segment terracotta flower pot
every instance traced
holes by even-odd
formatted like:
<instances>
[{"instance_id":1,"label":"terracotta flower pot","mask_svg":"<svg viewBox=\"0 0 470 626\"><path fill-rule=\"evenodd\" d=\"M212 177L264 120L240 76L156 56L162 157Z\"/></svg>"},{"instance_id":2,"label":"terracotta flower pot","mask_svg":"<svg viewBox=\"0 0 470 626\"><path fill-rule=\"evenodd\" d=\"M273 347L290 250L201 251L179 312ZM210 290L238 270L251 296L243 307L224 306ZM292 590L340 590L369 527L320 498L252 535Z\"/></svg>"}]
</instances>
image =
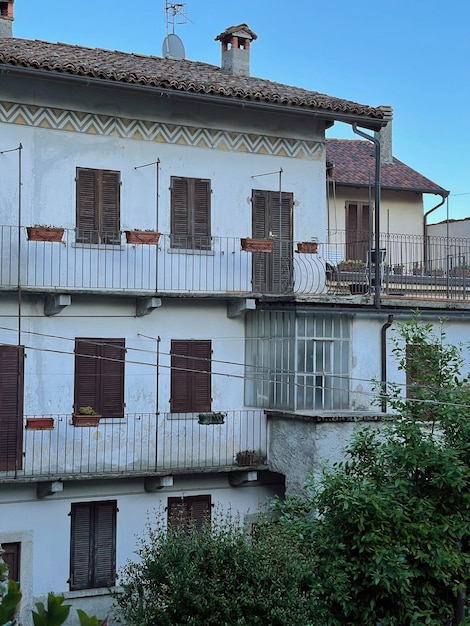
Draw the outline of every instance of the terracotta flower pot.
<instances>
[{"instance_id":1,"label":"terracotta flower pot","mask_svg":"<svg viewBox=\"0 0 470 626\"><path fill-rule=\"evenodd\" d=\"M54 427L54 417L40 417L38 418L26 418L26 430L52 430Z\"/></svg>"},{"instance_id":2,"label":"terracotta flower pot","mask_svg":"<svg viewBox=\"0 0 470 626\"><path fill-rule=\"evenodd\" d=\"M263 252L268 253L272 252L273 248L274 241L271 239L263 239L241 238L241 246L243 250L251 252Z\"/></svg>"},{"instance_id":3,"label":"terracotta flower pot","mask_svg":"<svg viewBox=\"0 0 470 626\"><path fill-rule=\"evenodd\" d=\"M302 253L307 253L316 254L318 251L318 243L316 242L298 242L297 245L297 252Z\"/></svg>"},{"instance_id":4,"label":"terracotta flower pot","mask_svg":"<svg viewBox=\"0 0 470 626\"><path fill-rule=\"evenodd\" d=\"M134 244L143 244L158 245L161 233L157 231L145 231L127 230L125 231L127 243Z\"/></svg>"},{"instance_id":5,"label":"terracotta flower pot","mask_svg":"<svg viewBox=\"0 0 470 626\"><path fill-rule=\"evenodd\" d=\"M56 242L61 242L64 232L64 228L54 227L50 227L32 226L27 228L27 234L29 240L41 241Z\"/></svg>"},{"instance_id":6,"label":"terracotta flower pot","mask_svg":"<svg viewBox=\"0 0 470 626\"><path fill-rule=\"evenodd\" d=\"M72 422L73 426L80 427L91 427L98 426L102 416L98 414L94 415L87 415L74 413L72 416Z\"/></svg>"}]
</instances>

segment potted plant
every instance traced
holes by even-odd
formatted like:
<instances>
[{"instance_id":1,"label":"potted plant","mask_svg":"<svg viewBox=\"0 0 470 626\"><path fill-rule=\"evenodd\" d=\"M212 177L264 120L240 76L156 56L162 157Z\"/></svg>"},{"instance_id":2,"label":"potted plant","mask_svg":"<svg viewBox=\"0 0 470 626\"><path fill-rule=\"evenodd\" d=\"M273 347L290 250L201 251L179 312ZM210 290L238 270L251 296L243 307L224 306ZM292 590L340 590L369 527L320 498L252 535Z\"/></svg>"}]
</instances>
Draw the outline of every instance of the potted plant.
<instances>
[{"instance_id":1,"label":"potted plant","mask_svg":"<svg viewBox=\"0 0 470 626\"><path fill-rule=\"evenodd\" d=\"M257 451L253 450L245 450L237 453L235 459L237 465L246 466L251 466L263 464L266 460L264 455Z\"/></svg>"},{"instance_id":2,"label":"potted plant","mask_svg":"<svg viewBox=\"0 0 470 626\"><path fill-rule=\"evenodd\" d=\"M297 242L297 252L302 253L307 253L316 254L318 251L318 242L314 240L310 241Z\"/></svg>"},{"instance_id":3,"label":"potted plant","mask_svg":"<svg viewBox=\"0 0 470 626\"><path fill-rule=\"evenodd\" d=\"M132 230L127 230L125 231L127 243L134 244L141 244L158 245L161 234L159 231L153 230L143 230L136 229Z\"/></svg>"},{"instance_id":4,"label":"potted plant","mask_svg":"<svg viewBox=\"0 0 470 626\"><path fill-rule=\"evenodd\" d=\"M393 274L398 275L403 275L404 271L404 265L402 264L394 264L392 268Z\"/></svg>"},{"instance_id":5,"label":"potted plant","mask_svg":"<svg viewBox=\"0 0 470 626\"><path fill-rule=\"evenodd\" d=\"M99 423L102 416L98 413L90 406L82 406L78 408L78 412L74 412L72 416L72 425L82 427L89 426L97 426Z\"/></svg>"},{"instance_id":6,"label":"potted plant","mask_svg":"<svg viewBox=\"0 0 470 626\"><path fill-rule=\"evenodd\" d=\"M450 271L451 275L455 277L470 277L470 266L466 264L461 264L461 265L453 267Z\"/></svg>"},{"instance_id":7,"label":"potted plant","mask_svg":"<svg viewBox=\"0 0 470 626\"><path fill-rule=\"evenodd\" d=\"M412 269L412 274L415 276L422 276L423 274L423 266L420 264L416 262L415 262Z\"/></svg>"},{"instance_id":8,"label":"potted plant","mask_svg":"<svg viewBox=\"0 0 470 626\"><path fill-rule=\"evenodd\" d=\"M52 430L54 427L54 417L39 417L29 418L29 416L26 420L26 424L25 428L28 430Z\"/></svg>"},{"instance_id":9,"label":"potted plant","mask_svg":"<svg viewBox=\"0 0 470 626\"><path fill-rule=\"evenodd\" d=\"M365 267L365 261L358 259L348 259L338 263L338 269L342 272L355 272L362 271Z\"/></svg>"},{"instance_id":10,"label":"potted plant","mask_svg":"<svg viewBox=\"0 0 470 626\"><path fill-rule=\"evenodd\" d=\"M29 240L41 241L56 242L61 242L65 228L59 227L39 225L34 226L30 226L26 228L27 234Z\"/></svg>"},{"instance_id":11,"label":"potted plant","mask_svg":"<svg viewBox=\"0 0 470 626\"><path fill-rule=\"evenodd\" d=\"M219 412L203 412L198 414L198 423L203 425L216 424L223 424L227 413Z\"/></svg>"},{"instance_id":12,"label":"potted plant","mask_svg":"<svg viewBox=\"0 0 470 626\"><path fill-rule=\"evenodd\" d=\"M268 253L272 252L274 243L273 239L261 239L245 238L241 238L241 244L242 250L250 252L263 252Z\"/></svg>"}]
</instances>

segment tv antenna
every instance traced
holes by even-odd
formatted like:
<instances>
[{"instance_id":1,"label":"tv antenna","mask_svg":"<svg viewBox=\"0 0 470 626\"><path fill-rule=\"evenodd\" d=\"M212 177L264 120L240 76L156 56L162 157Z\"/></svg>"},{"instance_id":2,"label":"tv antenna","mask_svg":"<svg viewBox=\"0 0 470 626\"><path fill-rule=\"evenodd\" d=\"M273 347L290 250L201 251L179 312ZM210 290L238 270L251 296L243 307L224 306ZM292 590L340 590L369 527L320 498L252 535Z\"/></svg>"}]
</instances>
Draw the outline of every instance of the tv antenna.
<instances>
[{"instance_id":1,"label":"tv antenna","mask_svg":"<svg viewBox=\"0 0 470 626\"><path fill-rule=\"evenodd\" d=\"M175 25L179 24L183 24L191 21L184 11L185 3L175 3L165 0L165 12L166 34L162 47L162 53L163 57L179 60L185 59L185 50L182 40L175 33Z\"/></svg>"}]
</instances>

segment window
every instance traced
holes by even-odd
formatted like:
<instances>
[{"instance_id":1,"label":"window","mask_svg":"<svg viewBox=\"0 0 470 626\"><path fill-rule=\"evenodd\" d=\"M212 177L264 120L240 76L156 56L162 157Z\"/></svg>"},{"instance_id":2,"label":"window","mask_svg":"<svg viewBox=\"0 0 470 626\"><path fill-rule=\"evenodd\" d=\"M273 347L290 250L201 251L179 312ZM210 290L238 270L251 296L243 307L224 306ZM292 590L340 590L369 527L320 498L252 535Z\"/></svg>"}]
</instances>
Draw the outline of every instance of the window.
<instances>
[{"instance_id":1,"label":"window","mask_svg":"<svg viewBox=\"0 0 470 626\"><path fill-rule=\"evenodd\" d=\"M76 216L77 232L76 239L78 243L105 244L120 244L120 173L115 171L93 169L77 168L76 187Z\"/></svg>"},{"instance_id":2,"label":"window","mask_svg":"<svg viewBox=\"0 0 470 626\"><path fill-rule=\"evenodd\" d=\"M346 247L345 258L366 261L368 251L372 246L372 239L373 235L372 222L373 211L369 204L359 203L346 203Z\"/></svg>"},{"instance_id":3,"label":"window","mask_svg":"<svg viewBox=\"0 0 470 626\"><path fill-rule=\"evenodd\" d=\"M210 340L172 340L171 345L171 390L170 409L171 413L188 412L206 412L211 410L211 356L212 352Z\"/></svg>"},{"instance_id":4,"label":"window","mask_svg":"<svg viewBox=\"0 0 470 626\"><path fill-rule=\"evenodd\" d=\"M329 410L349 408L349 318L344 314L318 314L306 313L258 311L246 315L246 356L245 403L251 406L292 410Z\"/></svg>"},{"instance_id":5,"label":"window","mask_svg":"<svg viewBox=\"0 0 470 626\"><path fill-rule=\"evenodd\" d=\"M104 501L76 504L72 504L71 513L71 539L70 578L69 582L71 590L105 587L115 584L116 538L116 521L117 505L116 501Z\"/></svg>"},{"instance_id":6,"label":"window","mask_svg":"<svg viewBox=\"0 0 470 626\"><path fill-rule=\"evenodd\" d=\"M10 543L2 543L1 546L4 551L2 558L8 567L8 575L9 579L18 582L20 581L20 562L21 542L12 542Z\"/></svg>"},{"instance_id":7,"label":"window","mask_svg":"<svg viewBox=\"0 0 470 626\"><path fill-rule=\"evenodd\" d=\"M187 526L192 525L198 530L201 530L204 522L210 522L211 518L211 495L206 495L179 497L169 497L167 510L168 520L168 525L173 527L181 525Z\"/></svg>"},{"instance_id":8,"label":"window","mask_svg":"<svg viewBox=\"0 0 470 626\"><path fill-rule=\"evenodd\" d=\"M124 379L125 339L77 338L75 342L75 388L74 409L77 413L80 407L89 406L104 417L124 417Z\"/></svg>"},{"instance_id":9,"label":"window","mask_svg":"<svg viewBox=\"0 0 470 626\"><path fill-rule=\"evenodd\" d=\"M21 469L22 465L23 400L24 386L24 350L23 346L7 345L0 345L0 471Z\"/></svg>"},{"instance_id":10,"label":"window","mask_svg":"<svg viewBox=\"0 0 470 626\"><path fill-rule=\"evenodd\" d=\"M210 181L204 179L171 177L171 247L176 248L202 250L210 250L211 246L210 227Z\"/></svg>"}]
</instances>

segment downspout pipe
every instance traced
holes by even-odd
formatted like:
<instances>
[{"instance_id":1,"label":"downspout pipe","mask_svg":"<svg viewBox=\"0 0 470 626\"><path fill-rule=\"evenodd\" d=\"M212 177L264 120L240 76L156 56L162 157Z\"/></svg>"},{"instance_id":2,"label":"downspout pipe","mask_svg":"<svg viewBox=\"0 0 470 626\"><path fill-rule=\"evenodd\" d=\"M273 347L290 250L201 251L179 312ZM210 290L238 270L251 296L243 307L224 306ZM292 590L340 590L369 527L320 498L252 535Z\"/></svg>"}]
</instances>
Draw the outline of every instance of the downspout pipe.
<instances>
[{"instance_id":1,"label":"downspout pipe","mask_svg":"<svg viewBox=\"0 0 470 626\"><path fill-rule=\"evenodd\" d=\"M369 141L373 142L375 146L375 207L374 238L375 254L374 281L375 285L374 292L374 307L379 310L381 307L380 299L381 291L381 263L379 263L380 257L380 209L381 187L381 156L380 141L376 137L369 135L358 129L357 124L353 122L352 127L354 133L359 135Z\"/></svg>"},{"instance_id":2,"label":"downspout pipe","mask_svg":"<svg viewBox=\"0 0 470 626\"><path fill-rule=\"evenodd\" d=\"M393 315L389 314L388 317L387 322L382 326L381 331L381 392L382 394L381 409L384 414L387 410L387 401L386 397L387 387L387 357L386 342L387 332L388 328L392 325L394 320Z\"/></svg>"},{"instance_id":3,"label":"downspout pipe","mask_svg":"<svg viewBox=\"0 0 470 626\"><path fill-rule=\"evenodd\" d=\"M427 233L428 225L427 221L428 215L435 211L444 204L449 195L450 191L443 191L441 195L441 201L436 205L429 210L424 214L423 233L423 255L424 267L427 267L428 255Z\"/></svg>"}]
</instances>

